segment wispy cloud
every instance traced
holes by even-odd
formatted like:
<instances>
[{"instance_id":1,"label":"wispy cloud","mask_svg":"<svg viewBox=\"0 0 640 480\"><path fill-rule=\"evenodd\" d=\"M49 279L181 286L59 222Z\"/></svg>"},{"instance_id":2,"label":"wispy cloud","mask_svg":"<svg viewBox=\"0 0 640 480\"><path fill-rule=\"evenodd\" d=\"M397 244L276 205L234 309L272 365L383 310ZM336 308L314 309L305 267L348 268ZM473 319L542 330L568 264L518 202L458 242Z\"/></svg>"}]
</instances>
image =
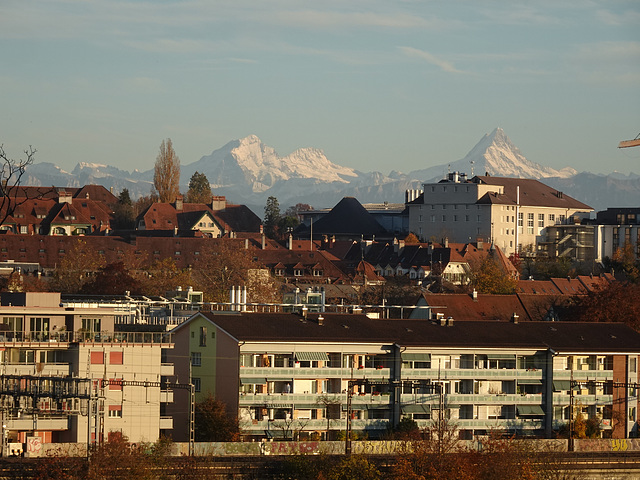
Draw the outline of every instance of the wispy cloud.
<instances>
[{"instance_id":1,"label":"wispy cloud","mask_svg":"<svg viewBox=\"0 0 640 480\"><path fill-rule=\"evenodd\" d=\"M440 68L442 71L450 73L463 74L468 73L456 68L451 62L438 57L426 51L417 49L412 47L400 46L402 47L398 47L406 56L423 60L430 64L434 65Z\"/></svg>"},{"instance_id":2,"label":"wispy cloud","mask_svg":"<svg viewBox=\"0 0 640 480\"><path fill-rule=\"evenodd\" d=\"M127 90L148 93L163 93L165 90L164 86L161 80L155 78L145 77L131 77L123 80L123 85Z\"/></svg>"},{"instance_id":3,"label":"wispy cloud","mask_svg":"<svg viewBox=\"0 0 640 480\"><path fill-rule=\"evenodd\" d=\"M622 13L615 13L609 10L600 10L596 12L596 18L606 25L613 26L633 25L636 26L640 24L640 10L629 10Z\"/></svg>"}]
</instances>

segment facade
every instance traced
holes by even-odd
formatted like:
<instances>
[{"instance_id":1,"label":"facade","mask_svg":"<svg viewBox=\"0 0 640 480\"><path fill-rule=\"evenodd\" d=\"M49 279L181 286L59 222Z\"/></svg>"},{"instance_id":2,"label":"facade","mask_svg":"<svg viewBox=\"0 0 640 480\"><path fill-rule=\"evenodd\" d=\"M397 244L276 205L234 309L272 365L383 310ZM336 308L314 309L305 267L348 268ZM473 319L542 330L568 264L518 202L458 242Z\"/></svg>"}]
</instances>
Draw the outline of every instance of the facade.
<instances>
[{"instance_id":1,"label":"facade","mask_svg":"<svg viewBox=\"0 0 640 480\"><path fill-rule=\"evenodd\" d=\"M162 363L162 349L172 349L169 334L157 332L121 329L115 321L119 313L113 308L71 307L62 306L59 293L3 293L0 309L0 354L2 372L0 398L2 409L5 442L25 442L28 437L38 436L45 443L70 442L88 443L108 438L110 432L120 431L133 442L157 440L163 431L171 432L172 420L161 416L161 405L171 401L172 393L161 388L161 378L173 376L173 366Z\"/></svg>"},{"instance_id":2,"label":"facade","mask_svg":"<svg viewBox=\"0 0 640 480\"><path fill-rule=\"evenodd\" d=\"M640 335L622 324L551 322L513 322L436 320L375 320L359 314L264 314L239 312L226 314L200 313L173 330L176 348L167 355L176 361L176 374L182 378L189 375L198 389L197 402L210 392L228 405L230 412L238 414L243 437L248 440L271 438L331 438L339 431L344 431L349 420L352 429L374 438L382 436L389 425L394 425L406 415L424 427L441 414L454 420L464 439L496 430L527 436L551 436L580 411L586 418L597 418L605 435L623 439L636 434L637 398L635 394ZM174 441L186 439L184 406L175 402ZM177 358L191 358L191 365L178 366Z\"/></svg>"},{"instance_id":3,"label":"facade","mask_svg":"<svg viewBox=\"0 0 640 480\"><path fill-rule=\"evenodd\" d=\"M410 229L421 239L446 238L454 242L465 242L478 238L496 244L508 255L525 250L535 251L535 247L547 227L559 224L573 223L576 218L588 217L592 208L536 180L485 176L477 176L469 180L463 174L451 173L447 179L433 184L423 184L423 194L408 204Z\"/></svg>"}]
</instances>

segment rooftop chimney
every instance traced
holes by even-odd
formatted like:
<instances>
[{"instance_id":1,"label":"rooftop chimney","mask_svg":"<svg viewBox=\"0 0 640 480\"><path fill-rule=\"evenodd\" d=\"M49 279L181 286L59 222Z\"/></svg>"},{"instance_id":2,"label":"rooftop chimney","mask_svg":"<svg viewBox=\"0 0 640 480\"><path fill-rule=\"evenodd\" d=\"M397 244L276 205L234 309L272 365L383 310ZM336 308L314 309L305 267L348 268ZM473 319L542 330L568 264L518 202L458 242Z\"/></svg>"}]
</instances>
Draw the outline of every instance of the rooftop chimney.
<instances>
[{"instance_id":1,"label":"rooftop chimney","mask_svg":"<svg viewBox=\"0 0 640 480\"><path fill-rule=\"evenodd\" d=\"M474 288L472 292L472 298L474 302L477 302L478 300L478 294L476 289Z\"/></svg>"},{"instance_id":2,"label":"rooftop chimney","mask_svg":"<svg viewBox=\"0 0 640 480\"><path fill-rule=\"evenodd\" d=\"M318 319L318 324L319 326L323 326L324 324L324 317L321 315L319 315L317 321Z\"/></svg>"},{"instance_id":3,"label":"rooftop chimney","mask_svg":"<svg viewBox=\"0 0 640 480\"><path fill-rule=\"evenodd\" d=\"M518 324L519 320L519 316L514 312L511 318L512 323L517 324Z\"/></svg>"},{"instance_id":4,"label":"rooftop chimney","mask_svg":"<svg viewBox=\"0 0 640 480\"><path fill-rule=\"evenodd\" d=\"M176 198L175 203L175 209L178 211L182 211L183 209L183 197L182 195L178 195Z\"/></svg>"}]
</instances>

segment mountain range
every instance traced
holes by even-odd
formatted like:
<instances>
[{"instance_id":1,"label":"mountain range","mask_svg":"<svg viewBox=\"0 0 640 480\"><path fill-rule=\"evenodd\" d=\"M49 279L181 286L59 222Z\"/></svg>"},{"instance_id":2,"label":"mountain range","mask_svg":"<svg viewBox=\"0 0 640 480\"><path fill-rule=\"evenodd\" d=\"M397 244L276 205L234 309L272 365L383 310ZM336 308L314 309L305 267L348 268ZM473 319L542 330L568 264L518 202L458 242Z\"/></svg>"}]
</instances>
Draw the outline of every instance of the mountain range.
<instances>
[{"instance_id":1,"label":"mountain range","mask_svg":"<svg viewBox=\"0 0 640 480\"><path fill-rule=\"evenodd\" d=\"M332 207L344 196L354 196L362 203L403 203L405 190L422 188L422 183L438 182L450 171L464 172L470 177L476 174L537 179L591 206L597 211L612 207L625 207L640 206L640 176L633 174L626 176L617 173L598 175L569 168L559 170L527 160L499 127L489 134L483 136L464 158L450 163L404 173L395 171L384 174L380 172L363 172L332 163L321 150L314 148L301 148L283 157L254 135L232 141L195 162L181 166L181 190L186 192L189 179L197 171L206 175L215 195L225 195L230 202L246 204L261 216L267 198L275 195L283 209L297 203L306 203L318 208ZM128 172L112 166L81 162L69 173L51 163L38 163L30 166L26 173L25 185L79 186L95 183L112 189L116 194L124 188L128 189L133 199L150 193L153 179L153 170Z\"/></svg>"}]
</instances>

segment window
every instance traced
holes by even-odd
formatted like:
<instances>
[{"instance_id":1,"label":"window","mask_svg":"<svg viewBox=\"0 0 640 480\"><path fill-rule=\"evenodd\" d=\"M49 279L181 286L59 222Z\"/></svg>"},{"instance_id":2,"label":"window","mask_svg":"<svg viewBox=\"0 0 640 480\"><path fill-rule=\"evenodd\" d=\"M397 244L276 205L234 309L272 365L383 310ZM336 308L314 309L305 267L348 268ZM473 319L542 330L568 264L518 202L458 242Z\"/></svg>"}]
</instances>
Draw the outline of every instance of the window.
<instances>
[{"instance_id":1,"label":"window","mask_svg":"<svg viewBox=\"0 0 640 480\"><path fill-rule=\"evenodd\" d=\"M45 317L30 317L30 331L33 339L38 340L48 340L49 331L50 327L50 319Z\"/></svg>"},{"instance_id":2,"label":"window","mask_svg":"<svg viewBox=\"0 0 640 480\"><path fill-rule=\"evenodd\" d=\"M523 222L524 214L521 212L519 212L518 215L518 227L523 227Z\"/></svg>"},{"instance_id":3,"label":"window","mask_svg":"<svg viewBox=\"0 0 640 480\"><path fill-rule=\"evenodd\" d=\"M20 229L20 233L23 234L29 233L28 232L28 227L26 226L21 226Z\"/></svg>"},{"instance_id":4,"label":"window","mask_svg":"<svg viewBox=\"0 0 640 480\"><path fill-rule=\"evenodd\" d=\"M191 365L194 366L201 366L201 352L191 352Z\"/></svg>"},{"instance_id":5,"label":"window","mask_svg":"<svg viewBox=\"0 0 640 480\"><path fill-rule=\"evenodd\" d=\"M109 418L122 418L122 405L109 405Z\"/></svg>"},{"instance_id":6,"label":"window","mask_svg":"<svg viewBox=\"0 0 640 480\"><path fill-rule=\"evenodd\" d=\"M538 214L538 227L544 227L544 214Z\"/></svg>"},{"instance_id":7,"label":"window","mask_svg":"<svg viewBox=\"0 0 640 480\"><path fill-rule=\"evenodd\" d=\"M323 274L323 270L319 269L314 269L313 272L313 276L322 276Z\"/></svg>"},{"instance_id":8,"label":"window","mask_svg":"<svg viewBox=\"0 0 640 480\"><path fill-rule=\"evenodd\" d=\"M465 221L468 221L466 222L470 221L470 217L469 215L465 215Z\"/></svg>"},{"instance_id":9,"label":"window","mask_svg":"<svg viewBox=\"0 0 640 480\"><path fill-rule=\"evenodd\" d=\"M565 215L560 215L558 216L559 222L560 224L564 224L565 222Z\"/></svg>"},{"instance_id":10,"label":"window","mask_svg":"<svg viewBox=\"0 0 640 480\"><path fill-rule=\"evenodd\" d=\"M446 222L446 215L442 215L442 221L445 222Z\"/></svg>"},{"instance_id":11,"label":"window","mask_svg":"<svg viewBox=\"0 0 640 480\"><path fill-rule=\"evenodd\" d=\"M423 220L423 216L421 215L419 215L419 220L417 221L422 222Z\"/></svg>"},{"instance_id":12,"label":"window","mask_svg":"<svg viewBox=\"0 0 640 480\"><path fill-rule=\"evenodd\" d=\"M431 215L431 222L436 222L436 217L435 215Z\"/></svg>"},{"instance_id":13,"label":"window","mask_svg":"<svg viewBox=\"0 0 640 480\"><path fill-rule=\"evenodd\" d=\"M481 215L477 215L477 222L481 222Z\"/></svg>"},{"instance_id":14,"label":"window","mask_svg":"<svg viewBox=\"0 0 640 480\"><path fill-rule=\"evenodd\" d=\"M456 222L458 221L458 216L456 215L453 216L453 221Z\"/></svg>"},{"instance_id":15,"label":"window","mask_svg":"<svg viewBox=\"0 0 640 480\"><path fill-rule=\"evenodd\" d=\"M301 269L294 269L294 276L302 276L303 272L303 270Z\"/></svg>"},{"instance_id":16,"label":"window","mask_svg":"<svg viewBox=\"0 0 640 480\"><path fill-rule=\"evenodd\" d=\"M101 351L92 351L90 354L90 363L93 364L104 364L104 353Z\"/></svg>"},{"instance_id":17,"label":"window","mask_svg":"<svg viewBox=\"0 0 640 480\"><path fill-rule=\"evenodd\" d=\"M549 222L551 223L555 223L555 214L549 214L548 217Z\"/></svg>"},{"instance_id":18,"label":"window","mask_svg":"<svg viewBox=\"0 0 640 480\"><path fill-rule=\"evenodd\" d=\"M122 365L123 363L123 352L121 351L111 351L109 355L109 363L113 365Z\"/></svg>"},{"instance_id":19,"label":"window","mask_svg":"<svg viewBox=\"0 0 640 480\"><path fill-rule=\"evenodd\" d=\"M101 318L82 318L81 327L84 332L92 333L101 331Z\"/></svg>"},{"instance_id":20,"label":"window","mask_svg":"<svg viewBox=\"0 0 640 480\"><path fill-rule=\"evenodd\" d=\"M201 392L201 379L199 378L192 378L192 384L193 382L195 392Z\"/></svg>"},{"instance_id":21,"label":"window","mask_svg":"<svg viewBox=\"0 0 640 480\"><path fill-rule=\"evenodd\" d=\"M528 213L527 216L527 233L529 234L533 234L534 220L534 214L532 213Z\"/></svg>"},{"instance_id":22,"label":"window","mask_svg":"<svg viewBox=\"0 0 640 480\"><path fill-rule=\"evenodd\" d=\"M199 330L200 330L199 346L204 347L206 346L207 334L207 327L205 326L201 326Z\"/></svg>"},{"instance_id":23,"label":"window","mask_svg":"<svg viewBox=\"0 0 640 480\"><path fill-rule=\"evenodd\" d=\"M275 275L278 276L284 276L284 274L285 272L283 268L279 268L275 269Z\"/></svg>"}]
</instances>

